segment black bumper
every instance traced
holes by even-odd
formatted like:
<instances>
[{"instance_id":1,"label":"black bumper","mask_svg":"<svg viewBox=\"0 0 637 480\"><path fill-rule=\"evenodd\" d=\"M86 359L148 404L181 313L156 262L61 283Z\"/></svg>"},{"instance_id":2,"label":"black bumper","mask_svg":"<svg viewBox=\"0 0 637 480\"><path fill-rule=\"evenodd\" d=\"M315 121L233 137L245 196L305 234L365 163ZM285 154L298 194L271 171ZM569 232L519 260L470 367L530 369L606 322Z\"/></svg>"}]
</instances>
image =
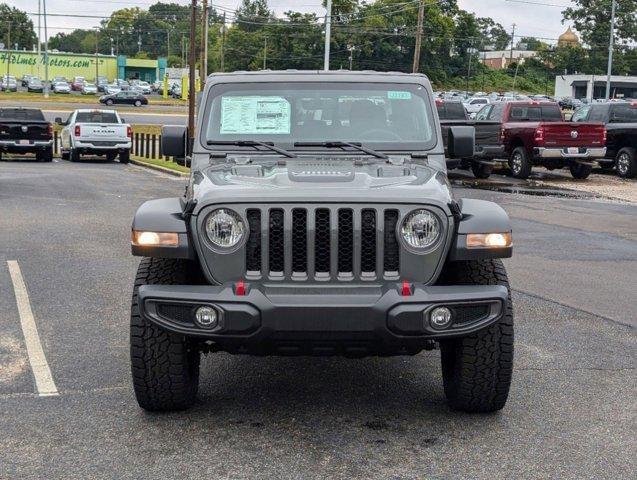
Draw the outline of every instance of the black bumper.
<instances>
[{"instance_id":1,"label":"black bumper","mask_svg":"<svg viewBox=\"0 0 637 480\"><path fill-rule=\"evenodd\" d=\"M501 286L435 286L411 285L411 295L403 296L401 284L390 284L383 286L348 285L320 286L247 285L245 295L236 295L234 285L216 286L147 285L139 287L139 305L141 315L168 331L211 341L211 348L237 353L293 355L298 354L321 355L342 354L347 356L414 354L432 345L435 340L464 336L491 325L501 317L507 297L507 289ZM209 330L198 327L194 320L194 311L201 305L213 306L220 313L218 326ZM428 313L437 306L448 306L453 312L453 323L445 329L437 329L430 326Z\"/></svg>"}]
</instances>

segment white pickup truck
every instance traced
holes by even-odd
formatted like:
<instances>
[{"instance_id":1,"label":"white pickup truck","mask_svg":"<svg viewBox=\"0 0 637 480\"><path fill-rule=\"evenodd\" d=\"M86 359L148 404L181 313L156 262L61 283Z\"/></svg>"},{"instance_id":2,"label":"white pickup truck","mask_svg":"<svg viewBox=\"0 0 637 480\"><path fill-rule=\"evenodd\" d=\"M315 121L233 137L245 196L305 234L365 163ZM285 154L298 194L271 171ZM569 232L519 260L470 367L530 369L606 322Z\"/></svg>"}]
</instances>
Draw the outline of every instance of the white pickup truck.
<instances>
[{"instance_id":1,"label":"white pickup truck","mask_svg":"<svg viewBox=\"0 0 637 480\"><path fill-rule=\"evenodd\" d=\"M64 126L61 132L61 155L64 160L78 161L81 155L106 156L107 160L112 161L119 155L119 163L128 163L130 158L132 131L131 126L125 123L116 110L96 110L80 109L73 112L65 123L58 117L55 122Z\"/></svg>"}]
</instances>

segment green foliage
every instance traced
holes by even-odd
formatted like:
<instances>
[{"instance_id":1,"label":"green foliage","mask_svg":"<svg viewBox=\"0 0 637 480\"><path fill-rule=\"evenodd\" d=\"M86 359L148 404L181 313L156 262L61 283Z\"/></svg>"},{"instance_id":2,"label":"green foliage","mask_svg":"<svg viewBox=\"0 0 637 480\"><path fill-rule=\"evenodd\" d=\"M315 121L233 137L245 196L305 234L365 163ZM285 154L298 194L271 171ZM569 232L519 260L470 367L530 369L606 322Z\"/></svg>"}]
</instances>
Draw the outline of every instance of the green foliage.
<instances>
[{"instance_id":1,"label":"green foliage","mask_svg":"<svg viewBox=\"0 0 637 480\"><path fill-rule=\"evenodd\" d=\"M26 13L3 3L0 6L0 42L4 43L9 48L14 49L16 42L19 49L30 49L37 44L37 38L35 34L33 22L29 19ZM10 41L9 38L9 29L10 31Z\"/></svg>"}]
</instances>

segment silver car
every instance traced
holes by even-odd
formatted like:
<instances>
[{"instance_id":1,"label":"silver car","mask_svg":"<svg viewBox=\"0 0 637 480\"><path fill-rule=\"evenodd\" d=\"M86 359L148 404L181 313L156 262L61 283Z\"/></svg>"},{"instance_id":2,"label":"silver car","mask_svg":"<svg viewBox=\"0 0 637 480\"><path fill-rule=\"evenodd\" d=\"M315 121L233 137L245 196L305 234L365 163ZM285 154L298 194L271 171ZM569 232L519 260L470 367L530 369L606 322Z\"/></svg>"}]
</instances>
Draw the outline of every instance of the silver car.
<instances>
[{"instance_id":1,"label":"silver car","mask_svg":"<svg viewBox=\"0 0 637 480\"><path fill-rule=\"evenodd\" d=\"M95 84L89 83L84 83L82 87L81 92L83 95L93 95L97 94L97 87Z\"/></svg>"},{"instance_id":2,"label":"silver car","mask_svg":"<svg viewBox=\"0 0 637 480\"><path fill-rule=\"evenodd\" d=\"M54 93L59 94L69 94L71 91L70 85L66 82L64 82L60 81L60 82L53 83L52 90Z\"/></svg>"}]
</instances>

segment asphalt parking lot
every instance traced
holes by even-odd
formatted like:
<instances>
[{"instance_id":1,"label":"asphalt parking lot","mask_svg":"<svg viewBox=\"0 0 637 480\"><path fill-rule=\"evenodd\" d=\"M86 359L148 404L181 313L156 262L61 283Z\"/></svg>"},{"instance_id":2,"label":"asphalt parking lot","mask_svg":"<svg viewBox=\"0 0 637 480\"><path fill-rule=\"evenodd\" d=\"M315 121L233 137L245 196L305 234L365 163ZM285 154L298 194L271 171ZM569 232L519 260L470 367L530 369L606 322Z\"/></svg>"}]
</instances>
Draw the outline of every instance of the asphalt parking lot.
<instances>
[{"instance_id":1,"label":"asphalt parking lot","mask_svg":"<svg viewBox=\"0 0 637 480\"><path fill-rule=\"evenodd\" d=\"M143 413L135 402L129 375L128 309L137 260L129 254L130 222L135 209L146 199L182 194L184 180L117 163L60 161L50 164L22 161L0 163L0 479L264 478L600 478L629 479L637 472L637 308L634 301L637 272L637 204L587 196L534 195L457 187L457 195L498 201L513 219L515 256L505 262L511 279L516 317L516 360L511 394L506 408L495 415L469 415L450 411L444 400L438 351L407 357L350 360L337 358L258 358L215 354L204 357L199 403L189 412L160 415ZM25 336L24 321L30 310L54 390L43 396L34 381L34 370L45 367L26 354L33 334Z\"/></svg>"}]
</instances>

